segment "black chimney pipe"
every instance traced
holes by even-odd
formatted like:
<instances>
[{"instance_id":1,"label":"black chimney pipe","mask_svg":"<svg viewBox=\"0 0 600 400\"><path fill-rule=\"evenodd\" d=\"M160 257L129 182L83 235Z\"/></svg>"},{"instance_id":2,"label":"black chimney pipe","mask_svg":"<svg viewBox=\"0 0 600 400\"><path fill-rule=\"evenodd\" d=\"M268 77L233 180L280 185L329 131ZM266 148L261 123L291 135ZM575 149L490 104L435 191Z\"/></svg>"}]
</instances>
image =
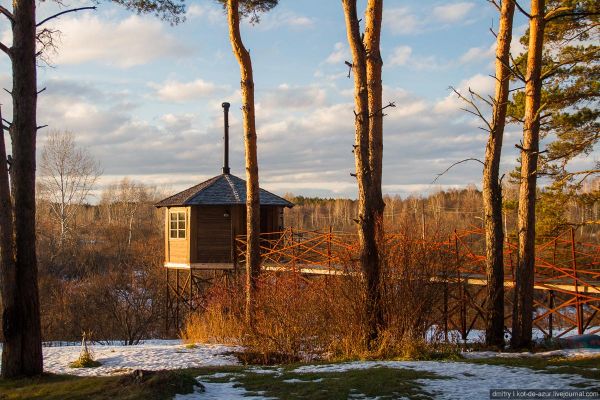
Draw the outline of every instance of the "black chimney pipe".
<instances>
[{"instance_id":1,"label":"black chimney pipe","mask_svg":"<svg viewBox=\"0 0 600 400\"><path fill-rule=\"evenodd\" d=\"M222 105L224 112L224 157L223 166L222 170L223 174L230 174L229 161L229 127L228 116L230 105L231 104L227 102L223 102Z\"/></svg>"}]
</instances>

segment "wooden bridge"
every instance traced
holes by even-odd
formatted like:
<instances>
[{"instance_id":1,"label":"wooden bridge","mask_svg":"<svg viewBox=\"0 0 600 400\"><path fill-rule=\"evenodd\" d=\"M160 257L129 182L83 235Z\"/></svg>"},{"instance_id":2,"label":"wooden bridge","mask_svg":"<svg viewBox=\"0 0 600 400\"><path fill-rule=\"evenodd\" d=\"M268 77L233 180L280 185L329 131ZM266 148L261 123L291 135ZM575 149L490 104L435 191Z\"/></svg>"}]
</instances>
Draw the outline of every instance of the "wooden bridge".
<instances>
[{"instance_id":1,"label":"wooden bridge","mask_svg":"<svg viewBox=\"0 0 600 400\"><path fill-rule=\"evenodd\" d=\"M536 246L534 324L546 337L559 337L576 330L579 334L600 332L600 245L576 241L575 231L571 229L556 237L542 241ZM440 320L438 324L447 340L449 331L458 331L464 341L473 329L480 327L484 319L485 295L487 282L485 272L485 243L483 229L455 231L446 240L416 240L429 251L438 252L446 260L432 279L443 288L443 300L439 306ZM357 273L357 268L347 268L356 262L358 251L357 238L355 234L335 232L330 228L317 231L306 231L289 228L283 231L261 235L262 269L276 272L293 272L307 276L333 276ZM194 309L194 284L199 294L202 278L197 277L198 271L189 270L189 275L181 283L178 271L176 283L168 278L167 296L171 298L171 307L176 301L178 318L180 302ZM505 244L505 281L506 325L510 327L517 248L517 244L507 240ZM246 243L246 236L236 236L233 247L234 261L231 265L214 267L213 276L223 272L236 273L244 270ZM387 234L385 246L392 248L406 242L407 238L400 234Z\"/></svg>"}]
</instances>

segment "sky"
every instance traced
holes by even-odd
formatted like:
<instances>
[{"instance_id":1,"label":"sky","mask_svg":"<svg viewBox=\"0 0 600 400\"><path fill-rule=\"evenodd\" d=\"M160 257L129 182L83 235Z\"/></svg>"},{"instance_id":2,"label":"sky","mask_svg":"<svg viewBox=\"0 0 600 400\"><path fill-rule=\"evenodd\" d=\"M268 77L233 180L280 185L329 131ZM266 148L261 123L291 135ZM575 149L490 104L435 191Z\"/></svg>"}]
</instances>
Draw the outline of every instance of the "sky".
<instances>
[{"instance_id":1,"label":"sky","mask_svg":"<svg viewBox=\"0 0 600 400\"><path fill-rule=\"evenodd\" d=\"M231 50L224 11L216 1L188 1L186 22L173 26L153 16L139 16L111 3L100 2L97 10L67 14L48 23L47 27L58 31L56 52L49 54L50 66L40 66L38 78L41 92L38 105L38 125L49 125L38 134L38 153L51 130L67 130L101 163L103 174L96 191L125 177L175 193L222 172L223 101L230 102L230 161L232 173L245 179L238 65ZM464 158L483 158L487 133L480 129L481 123L460 108L464 106L449 89L450 85L465 93L470 88L482 94L493 94L493 68L495 40L489 28L497 28L497 11L486 1L385 1L382 40L384 103L395 102L384 119L384 193L405 197L481 183L481 165L475 162L459 164L432 184L437 175L453 163ZM242 26L243 41L253 57L260 180L261 187L281 195L285 193L308 196L356 198L352 145L354 141L353 82L343 61L350 60L340 0L282 0L276 8L262 16L260 24ZM521 131L518 125L509 125L505 136L501 174L514 168ZM0 59L0 87L10 88L11 68L6 56ZM63 9L53 2L39 2L38 21ZM524 18L516 16L513 54L523 51L517 39L526 29ZM3 18L0 23L0 41L11 44L10 26ZM0 95L4 116L11 116L10 96L3 90ZM82 0L63 2L73 8L91 4ZM599 157L594 153L586 160L575 160L582 165L594 162ZM0 4L10 9L8 0L0 0Z\"/></svg>"}]
</instances>

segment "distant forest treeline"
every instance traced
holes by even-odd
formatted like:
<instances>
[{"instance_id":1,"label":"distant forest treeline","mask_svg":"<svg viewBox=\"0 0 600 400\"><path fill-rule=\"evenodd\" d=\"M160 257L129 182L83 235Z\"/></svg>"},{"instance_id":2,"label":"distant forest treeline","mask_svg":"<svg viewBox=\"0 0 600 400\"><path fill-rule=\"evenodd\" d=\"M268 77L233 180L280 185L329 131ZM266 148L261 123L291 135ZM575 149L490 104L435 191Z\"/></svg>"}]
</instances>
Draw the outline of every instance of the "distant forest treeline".
<instances>
[{"instance_id":1,"label":"distant forest treeline","mask_svg":"<svg viewBox=\"0 0 600 400\"><path fill-rule=\"evenodd\" d=\"M427 196L411 196L404 198L397 196L384 196L386 206L384 216L387 229L394 231L407 225L418 226L425 235L436 233L447 233L457 229L464 229L482 226L483 216L482 193L474 185L463 189L442 190ZM558 195L542 190L538 190L537 221L538 237L554 237L570 227L575 227L582 240L598 242L600 233L600 177L585 184L580 191L569 194ZM300 229L313 230L331 227L335 230L352 232L356 230L357 201L353 200L298 196L288 193L284 197L295 204L294 208L285 211L286 225ZM518 187L506 185L503 191L503 223L506 234L510 237L516 237L516 216L518 201Z\"/></svg>"}]
</instances>

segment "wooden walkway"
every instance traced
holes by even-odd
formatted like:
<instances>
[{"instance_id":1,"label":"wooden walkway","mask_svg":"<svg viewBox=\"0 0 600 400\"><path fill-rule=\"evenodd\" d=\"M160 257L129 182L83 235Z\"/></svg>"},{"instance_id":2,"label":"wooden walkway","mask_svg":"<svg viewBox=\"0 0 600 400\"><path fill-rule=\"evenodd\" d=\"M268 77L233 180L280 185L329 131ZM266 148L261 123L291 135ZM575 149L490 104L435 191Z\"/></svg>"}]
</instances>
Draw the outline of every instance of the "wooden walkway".
<instances>
[{"instance_id":1,"label":"wooden walkway","mask_svg":"<svg viewBox=\"0 0 600 400\"><path fill-rule=\"evenodd\" d=\"M534 325L548 336L561 336L575 329L581 334L600 332L600 245L576 241L575 231L571 229L556 237L542 242L536 246L536 258L534 287L536 291ZM455 232L445 241L415 241L429 250L439 252L448 260L434 279L441 284L451 285L454 291L449 296L448 303L443 306L445 313L443 325L460 331L464 339L484 316L486 276L484 232L480 228ZM290 228L282 232L261 235L262 266L264 270L280 272L295 272L307 275L322 275L333 276L351 273L345 266L356 264L358 249L356 235L346 233L334 232L330 229L315 231L298 231ZM509 240L505 244L505 280L507 312L507 320L511 318L517 245ZM240 235L236 240L237 268L242 268L245 260L246 238ZM407 238L398 233L386 235L386 246L392 248L406 242Z\"/></svg>"}]
</instances>

